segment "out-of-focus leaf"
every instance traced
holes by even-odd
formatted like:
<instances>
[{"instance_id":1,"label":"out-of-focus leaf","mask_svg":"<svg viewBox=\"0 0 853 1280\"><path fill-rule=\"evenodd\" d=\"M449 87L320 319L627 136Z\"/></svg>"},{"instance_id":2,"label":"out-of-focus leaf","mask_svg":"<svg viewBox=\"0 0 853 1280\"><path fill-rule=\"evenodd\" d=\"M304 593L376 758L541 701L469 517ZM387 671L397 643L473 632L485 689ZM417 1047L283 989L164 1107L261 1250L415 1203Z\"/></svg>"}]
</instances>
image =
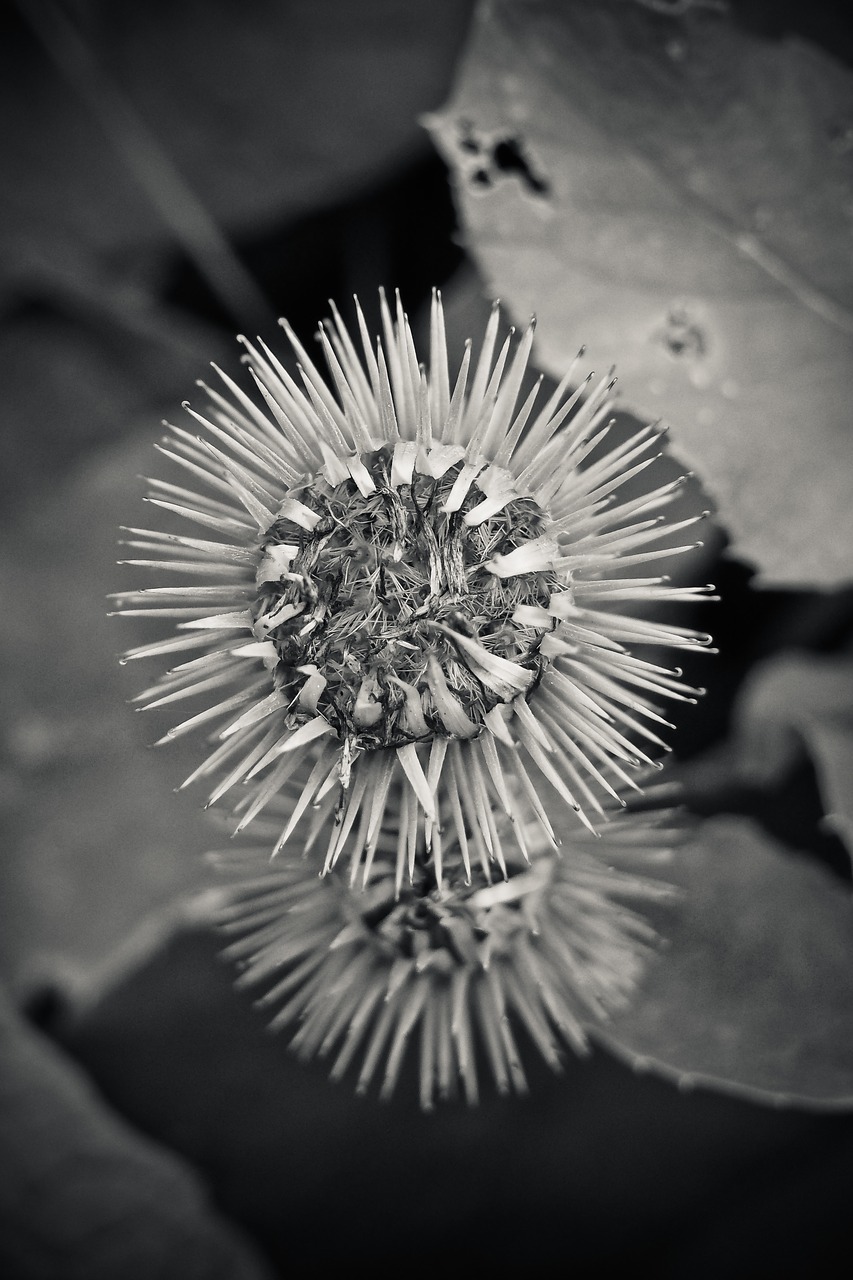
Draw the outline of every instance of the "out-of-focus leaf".
<instances>
[{"instance_id":1,"label":"out-of-focus leaf","mask_svg":"<svg viewBox=\"0 0 853 1280\"><path fill-rule=\"evenodd\" d=\"M833 655L787 652L758 664L747 676L735 702L730 740L697 760L685 762L680 771L687 793L699 796L732 785L762 787L780 783L805 754L812 758L828 826L840 836L853 858L853 659L849 654Z\"/></svg>"},{"instance_id":2,"label":"out-of-focus leaf","mask_svg":"<svg viewBox=\"0 0 853 1280\"><path fill-rule=\"evenodd\" d=\"M482 5L454 93L431 127L436 144L455 170L457 196L471 248L491 291L505 299L520 322L534 311L540 319L538 359L549 371L562 374L570 354L584 341L597 366L618 365L628 407L671 422L676 450L698 473L716 500L739 555L756 564L766 582L828 583L849 577L853 538L851 402L853 398L853 165L845 131L853 106L853 76L816 48L794 39L771 43L747 34L722 14L694 6L676 18L617 0L496 0Z\"/></svg>"},{"instance_id":3,"label":"out-of-focus leaf","mask_svg":"<svg viewBox=\"0 0 853 1280\"><path fill-rule=\"evenodd\" d=\"M54 275L44 297L51 305L23 310L0 325L0 384L4 388L0 415L0 522L5 525L21 513L24 502L61 477L80 455L117 441L149 412L151 429L167 410L170 414L211 360L232 358L233 342L223 339L220 331L170 308L146 304L144 298L101 294L94 287L87 298Z\"/></svg>"},{"instance_id":4,"label":"out-of-focus leaf","mask_svg":"<svg viewBox=\"0 0 853 1280\"><path fill-rule=\"evenodd\" d=\"M271 1274L236 1230L216 1216L197 1177L182 1161L133 1131L104 1106L78 1068L29 1027L0 996L0 1271L15 1280L152 1280L263 1280Z\"/></svg>"},{"instance_id":5,"label":"out-of-focus leaf","mask_svg":"<svg viewBox=\"0 0 853 1280\"><path fill-rule=\"evenodd\" d=\"M138 663L133 672L119 670L117 656L128 646L154 637L150 625L107 617L107 593L127 586L127 578L116 564L120 524L146 524L139 473L149 470L153 422L146 439L89 456L64 483L45 488L13 524L0 531L0 594L6 604L0 616L0 652L4 661L0 689L0 835L4 849L0 870L0 971L17 994L24 995L37 983L59 981L86 992L135 962L181 919L184 900L211 885L200 855L213 838L196 796L174 795L173 790L199 761L198 752L149 748L169 725L168 719L136 715L127 703L147 676Z\"/></svg>"},{"instance_id":6,"label":"out-of-focus leaf","mask_svg":"<svg viewBox=\"0 0 853 1280\"><path fill-rule=\"evenodd\" d=\"M0 209L1 279L12 277L19 287L57 271L90 280L125 267L130 253L149 253L149 281L172 238L134 177L140 159L161 196L171 176L137 154L141 139L131 130L122 145L111 101L113 89L132 110L192 194L229 234L254 234L351 196L428 151L417 115L442 101L469 18L472 0L436 0L428 6L362 0L356 5L310 0L258 0L249 6L218 0L136 5L93 1L74 7L94 68L82 73L64 21L64 8L34 0L20 6L48 36L47 51L22 24L10 21L0 52L0 93L4 122L0 153L5 180ZM70 61L76 88L62 76ZM104 98L99 74L107 75L110 91Z\"/></svg>"},{"instance_id":7,"label":"out-of-focus leaf","mask_svg":"<svg viewBox=\"0 0 853 1280\"><path fill-rule=\"evenodd\" d=\"M826 822L844 842L853 859L853 716L843 721L810 719L802 728L814 757L820 788L826 804Z\"/></svg>"},{"instance_id":8,"label":"out-of-focus leaf","mask_svg":"<svg viewBox=\"0 0 853 1280\"><path fill-rule=\"evenodd\" d=\"M595 1033L597 1039L636 1067L658 1072L684 1086L709 1085L741 1096L774 1103L850 1109L853 1105L853 901L841 883L824 869L787 853L750 820L721 816L707 820L667 874L685 892L681 905L659 921L669 945L650 968L629 1010Z\"/></svg>"}]
</instances>

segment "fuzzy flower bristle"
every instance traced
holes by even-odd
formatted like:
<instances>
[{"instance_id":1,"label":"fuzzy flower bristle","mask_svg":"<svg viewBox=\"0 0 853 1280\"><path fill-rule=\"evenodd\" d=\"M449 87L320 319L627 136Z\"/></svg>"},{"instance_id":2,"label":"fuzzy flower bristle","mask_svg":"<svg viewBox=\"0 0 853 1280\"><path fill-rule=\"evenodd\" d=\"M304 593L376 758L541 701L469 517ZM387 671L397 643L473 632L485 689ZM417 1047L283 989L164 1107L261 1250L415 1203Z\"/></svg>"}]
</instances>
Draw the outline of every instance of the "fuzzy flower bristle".
<instances>
[{"instance_id":1,"label":"fuzzy flower bristle","mask_svg":"<svg viewBox=\"0 0 853 1280\"><path fill-rule=\"evenodd\" d=\"M632 653L632 647L692 648L710 643L703 633L620 612L625 603L706 599L711 588L672 586L666 578L630 576L637 564L690 548L656 544L694 519L667 524L663 511L679 490L676 482L620 501L620 488L652 462L660 428L648 426L606 452L613 379L576 381L575 365L540 407L541 381L521 400L535 326L497 346L500 313L494 307L479 354L469 342L451 379L440 295L433 294L428 368L420 364L399 295L394 316L382 295L383 334L374 347L357 301L355 340L336 311L318 335L329 381L285 324L298 365L295 377L265 344L243 341L255 398L219 370L223 390L207 387L206 415L186 406L195 430L171 427L161 451L187 473L189 487L154 479L149 501L201 528L205 537L132 529L129 545L154 556L126 563L182 574L187 583L120 594L120 612L176 620L176 636L135 648L127 658L184 656L140 701L151 708L203 696L209 703L177 725L166 738L218 724L214 749L190 778L213 778L212 802L236 795L239 832L312 764L273 842L280 852L308 808L331 822L322 870L330 872L347 850L368 879L389 803L397 807L400 867L413 879L423 863L441 888L444 844L455 842L466 878L485 860L507 875L514 858L530 856L519 806L530 807L542 847L558 845L553 799L594 831L608 804L663 747L658 699L693 700L679 672Z\"/></svg>"},{"instance_id":2,"label":"fuzzy flower bristle","mask_svg":"<svg viewBox=\"0 0 853 1280\"><path fill-rule=\"evenodd\" d=\"M470 875L457 845L447 848L441 892L420 863L402 889L396 872L393 833L383 833L368 889L355 893L339 870L318 878L311 858L288 850L270 862L262 819L253 845L226 849L210 855L226 878L235 881L220 922L232 939L224 954L242 971L237 985L260 993L259 1006L272 1015L271 1028L291 1033L290 1047L301 1059L329 1058L333 1080L354 1072L359 1093L380 1081L379 1096L387 1099L395 1089L408 1052L416 1052L419 1101L423 1109L461 1094L469 1104L478 1101L483 1062L499 1093L527 1091L521 1043L530 1042L554 1070L560 1070L564 1050L587 1052L587 1027L601 1024L629 1002L659 939L638 908L671 899L673 890L658 876L682 835L664 810L628 815L619 809L598 841L575 819L566 823L562 856L549 848L537 849L538 828L529 831L534 856L529 865L515 851L507 856L507 878L491 879L487 863Z\"/></svg>"}]
</instances>

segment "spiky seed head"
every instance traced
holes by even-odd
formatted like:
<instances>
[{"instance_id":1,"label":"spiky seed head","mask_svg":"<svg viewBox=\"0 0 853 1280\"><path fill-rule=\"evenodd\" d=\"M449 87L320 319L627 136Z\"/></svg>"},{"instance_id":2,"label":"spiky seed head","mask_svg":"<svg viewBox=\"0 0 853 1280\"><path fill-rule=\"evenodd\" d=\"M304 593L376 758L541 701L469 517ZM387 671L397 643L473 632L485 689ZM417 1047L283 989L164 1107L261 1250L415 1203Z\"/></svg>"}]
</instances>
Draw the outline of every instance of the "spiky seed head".
<instances>
[{"instance_id":1,"label":"spiky seed head","mask_svg":"<svg viewBox=\"0 0 853 1280\"><path fill-rule=\"evenodd\" d=\"M382 296L383 335L374 348L358 305L356 342L338 314L318 332L329 381L286 325L298 366L294 375L264 343L244 343L254 397L217 369L224 390L206 387L207 415L186 406L196 430L172 427L161 450L189 475L188 486L154 479L149 501L200 527L205 537L132 529L130 545L155 556L128 562L183 575L186 584L121 593L119 610L176 620L175 637L138 647L128 658L179 654L183 660L139 699L150 708L202 696L206 703L166 736L215 727L215 747L192 776L214 779L211 801L232 797L241 831L297 777L306 757L311 765L273 843L280 851L309 807L329 826L321 870L330 871L346 849L366 884L389 803L395 804L400 844L395 874L428 865L433 884L442 890L444 845L455 840L465 876L491 863L508 876L511 859L529 856L519 805L530 806L542 846L554 848L567 811L593 829L605 818L605 805L664 749L658 699L691 699L679 673L631 652L636 645L678 649L709 644L705 634L622 612L626 603L706 598L710 589L673 586L665 578L632 576L638 562L657 558L660 538L693 522L667 523L664 512L678 490L672 482L620 501L620 488L653 460L660 429L648 426L609 450L612 377L577 382L575 364L543 404L539 383L522 397L534 328L497 346L499 315L495 306L478 355L468 342L451 381L440 296L433 297L428 368L420 364L399 296L394 317Z\"/></svg>"},{"instance_id":2,"label":"spiky seed head","mask_svg":"<svg viewBox=\"0 0 853 1280\"><path fill-rule=\"evenodd\" d=\"M359 1093L379 1082L379 1096L387 1099L396 1087L406 1058L415 1058L421 1107L462 1095L470 1104L478 1100L483 1069L500 1093L527 1090L522 1045L530 1044L559 1072L565 1051L586 1053L588 1028L601 1025L628 1003L659 941L641 909L673 896L661 873L681 834L665 810L629 815L619 810L597 842L577 819L566 821L562 854L535 844L541 838L535 823L527 831L534 855L529 866L516 851L507 855L506 878L492 878L488 864L469 873L456 843L445 849L443 889L439 891L422 860L416 862L411 878L399 884L392 830L383 831L368 888L354 892L349 878L338 868L319 878L311 858L290 850L270 862L262 820L251 845L226 848L212 856L232 886L221 923L231 939L225 953L240 969L238 984L256 994L274 1029L290 1035L290 1046L305 1062L319 1056L331 1062L332 1079L354 1076Z\"/></svg>"}]
</instances>

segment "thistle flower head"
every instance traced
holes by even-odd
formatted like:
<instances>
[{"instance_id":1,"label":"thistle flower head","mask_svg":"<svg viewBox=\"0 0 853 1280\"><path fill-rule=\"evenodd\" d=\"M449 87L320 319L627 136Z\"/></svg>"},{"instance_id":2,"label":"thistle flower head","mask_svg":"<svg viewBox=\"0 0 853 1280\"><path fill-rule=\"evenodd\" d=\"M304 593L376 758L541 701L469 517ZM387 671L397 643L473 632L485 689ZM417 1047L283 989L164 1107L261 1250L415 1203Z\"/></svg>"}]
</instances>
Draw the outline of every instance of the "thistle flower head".
<instances>
[{"instance_id":1,"label":"thistle flower head","mask_svg":"<svg viewBox=\"0 0 853 1280\"><path fill-rule=\"evenodd\" d=\"M355 1073L357 1091L364 1092L380 1079L379 1096L387 1099L396 1087L407 1054L415 1054L421 1107L462 1094L470 1104L478 1100L483 1062L499 1093L527 1091L521 1046L529 1041L557 1072L565 1049L584 1054L589 1024L600 1024L629 1001L658 938L637 908L671 897L669 886L645 873L669 855L668 845L679 831L667 829L664 811L627 816L619 810L597 842L576 818L566 824L562 857L549 848L535 849L540 836L535 824L528 835L536 855L529 865L514 851L507 856L507 878L494 880L479 866L470 877L457 845L447 848L442 892L420 863L401 889L396 877L393 830L383 831L369 887L356 893L338 869L318 878L311 858L288 850L270 862L262 828L252 846L228 848L211 856L235 883L221 923L233 938L225 953L242 970L238 985L262 992L258 1004L273 1014L271 1027L291 1033L290 1047L301 1059L330 1059L333 1080Z\"/></svg>"},{"instance_id":2,"label":"thistle flower head","mask_svg":"<svg viewBox=\"0 0 853 1280\"><path fill-rule=\"evenodd\" d=\"M653 425L606 451L613 379L576 383L575 364L547 398L538 384L521 397L535 328L497 348L497 307L477 354L469 341L451 378L440 296L433 295L428 366L421 364L398 296L395 316L382 298L383 334L374 347L358 304L355 340L336 311L318 335L327 377L285 325L298 364L295 376L264 343L244 343L254 397L218 370L223 390L206 387L207 413L186 406L196 429L171 427L162 450L190 477L186 485L154 480L150 501L200 527L205 536L133 529L130 544L155 556L128 562L182 575L186 583L121 594L121 610L178 620L176 637L137 648L129 656L183 655L182 661L140 699L152 707L198 697L210 700L166 736L217 724L214 749L193 775L215 779L211 800L235 795L239 831L299 777L300 791L272 841L279 852L309 807L326 843L320 869L329 872L348 849L352 873L368 884L389 803L399 819L392 877L398 894L428 866L433 886L459 874L472 886L495 865L503 875L532 849L523 806L533 815L537 849L557 846L554 801L593 829L618 791L663 748L657 699L690 699L679 673L632 652L632 646L692 647L709 642L702 633L623 614L625 602L700 598L710 589L671 586L665 578L630 576L635 565L675 551L655 549L662 535L692 522L667 525L663 512L678 488L672 483L620 502L620 487L652 461L660 429Z\"/></svg>"}]
</instances>

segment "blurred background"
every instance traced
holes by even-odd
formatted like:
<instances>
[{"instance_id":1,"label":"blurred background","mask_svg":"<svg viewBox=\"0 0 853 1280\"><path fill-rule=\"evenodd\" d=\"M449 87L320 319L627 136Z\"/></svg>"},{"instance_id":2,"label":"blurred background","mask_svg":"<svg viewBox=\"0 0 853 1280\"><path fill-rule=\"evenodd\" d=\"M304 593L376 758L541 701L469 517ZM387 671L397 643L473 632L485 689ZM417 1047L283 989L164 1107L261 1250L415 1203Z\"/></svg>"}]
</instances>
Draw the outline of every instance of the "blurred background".
<instances>
[{"instance_id":1,"label":"blurred background","mask_svg":"<svg viewBox=\"0 0 853 1280\"><path fill-rule=\"evenodd\" d=\"M378 286L400 290L417 327L434 284L445 291L452 338L479 332L487 307L457 224L448 174L420 120L447 100L472 17L474 0L151 0L8 0L0 6L1 185L0 200L0 982L5 990L0 1093L1 1258L10 1276L258 1276L337 1259L435 1263L557 1260L598 1276L643 1263L659 1276L835 1275L834 1251L848 1241L853 1132L848 1118L777 1110L703 1091L687 1095L597 1053L556 1079L531 1061L531 1097L421 1116L404 1085L392 1105L357 1099L291 1059L232 985L204 921L211 875L199 856L218 838L192 798L173 791L197 757L192 745L149 751L170 721L136 716L127 705L140 680L117 665L121 650L156 633L107 616L107 593L129 586L115 559L119 525L145 525L142 492L160 430L213 360L234 372L237 331L274 339L281 314L307 343L329 303L358 294L373 324ZM850 597L751 591L747 567L722 556L713 569L724 594L717 629L723 648L707 710L681 726L686 759L721 740L733 694L752 662L785 640L828 651L850 633ZM804 762L779 794L730 797L843 877L850 864L836 836L822 829L814 771ZM754 3L738 6L739 20L772 38L793 29L850 63L850 40L834 6Z\"/></svg>"}]
</instances>

